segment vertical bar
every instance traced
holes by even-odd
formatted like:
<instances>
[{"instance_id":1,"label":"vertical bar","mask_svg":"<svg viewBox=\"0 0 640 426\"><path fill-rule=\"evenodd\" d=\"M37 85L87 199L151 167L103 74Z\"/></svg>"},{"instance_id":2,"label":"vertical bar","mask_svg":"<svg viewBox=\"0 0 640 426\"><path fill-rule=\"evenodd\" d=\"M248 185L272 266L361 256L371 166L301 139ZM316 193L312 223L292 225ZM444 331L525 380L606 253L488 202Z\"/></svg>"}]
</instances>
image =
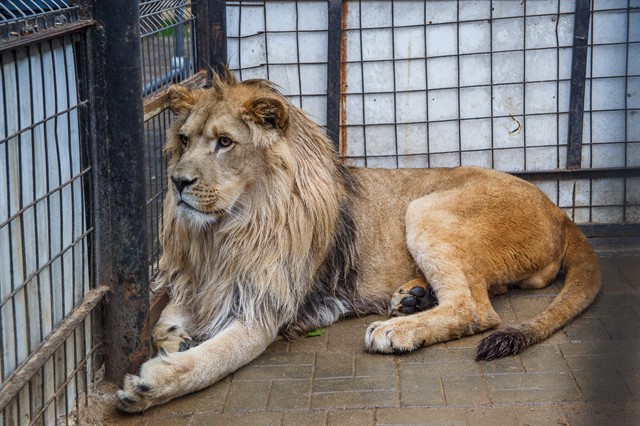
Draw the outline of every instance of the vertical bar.
<instances>
[{"instance_id":1,"label":"vertical bar","mask_svg":"<svg viewBox=\"0 0 640 426\"><path fill-rule=\"evenodd\" d=\"M578 169L581 165L582 135L583 131L584 105L585 84L586 78L587 49L590 14L590 0L576 0L574 20L574 34L572 54L570 98L568 140L567 153L567 169Z\"/></svg>"},{"instance_id":2,"label":"vertical bar","mask_svg":"<svg viewBox=\"0 0 640 426\"><path fill-rule=\"evenodd\" d=\"M95 170L95 189L93 201L96 205L96 277L99 284L110 285L112 292L104 312L104 339L106 379L118 382L126 372L133 372L150 354L149 315L149 277L146 234L145 166L143 139L142 79L139 1L113 0L108 2L95 2L94 17L98 24L91 34L92 56L90 75L90 105L92 118L93 166Z\"/></svg>"},{"instance_id":3,"label":"vertical bar","mask_svg":"<svg viewBox=\"0 0 640 426\"><path fill-rule=\"evenodd\" d=\"M226 2L223 0L201 0L192 4L195 10L196 18L196 36L197 44L196 48L197 58L197 69L208 69L210 79L213 72L219 73L223 73L227 63L226 15Z\"/></svg>"},{"instance_id":4,"label":"vertical bar","mask_svg":"<svg viewBox=\"0 0 640 426\"><path fill-rule=\"evenodd\" d=\"M342 2L339 0L328 0L328 44L327 67L327 120L326 125L328 137L332 140L337 151L339 152L340 146L340 101L341 79L341 56L342 34Z\"/></svg>"}]
</instances>

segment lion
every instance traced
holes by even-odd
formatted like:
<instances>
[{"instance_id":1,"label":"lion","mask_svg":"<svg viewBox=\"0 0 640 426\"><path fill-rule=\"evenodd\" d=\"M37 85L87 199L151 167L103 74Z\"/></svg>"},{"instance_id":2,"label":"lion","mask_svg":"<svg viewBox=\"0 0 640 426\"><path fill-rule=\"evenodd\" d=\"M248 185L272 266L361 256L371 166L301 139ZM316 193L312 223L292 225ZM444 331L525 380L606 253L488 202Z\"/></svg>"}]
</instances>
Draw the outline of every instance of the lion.
<instances>
[{"instance_id":1,"label":"lion","mask_svg":"<svg viewBox=\"0 0 640 426\"><path fill-rule=\"evenodd\" d=\"M370 324L363 339L365 350L375 353L399 353L481 332L498 326L501 320L490 303L490 295L504 293L511 286L536 290L549 285L562 270L566 274L564 286L552 303L532 320L490 334L477 346L477 361L513 355L551 335L581 313L594 299L600 288L600 272L595 254L578 227L534 185L503 172L471 167L444 169L373 169L349 167L342 162L322 128L282 96L275 85L266 80L238 81L230 72L214 78L211 88L189 90L176 84L169 89L169 107L177 116L167 135L168 189L164 202L159 287L166 287L171 297L152 333L158 355L145 362L136 375L127 375L116 397L119 410L135 413L209 386L258 357L279 334L292 338L330 324L345 316L390 313L392 318Z\"/></svg>"}]
</instances>

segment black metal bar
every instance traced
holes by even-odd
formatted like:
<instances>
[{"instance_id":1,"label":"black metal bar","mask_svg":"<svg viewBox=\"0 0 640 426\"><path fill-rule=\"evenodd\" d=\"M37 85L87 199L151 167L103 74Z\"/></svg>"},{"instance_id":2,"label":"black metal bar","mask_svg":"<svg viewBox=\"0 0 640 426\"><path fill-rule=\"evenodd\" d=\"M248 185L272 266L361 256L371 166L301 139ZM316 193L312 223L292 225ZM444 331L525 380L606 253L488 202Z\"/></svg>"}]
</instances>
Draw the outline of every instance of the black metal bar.
<instances>
[{"instance_id":1,"label":"black metal bar","mask_svg":"<svg viewBox=\"0 0 640 426\"><path fill-rule=\"evenodd\" d=\"M567 169L578 169L581 165L582 137L583 131L585 86L586 78L587 50L590 14L590 4L591 0L576 0L574 20L574 36L573 40L571 74L570 99L568 131L567 164Z\"/></svg>"},{"instance_id":2,"label":"black metal bar","mask_svg":"<svg viewBox=\"0 0 640 426\"><path fill-rule=\"evenodd\" d=\"M592 223L590 224L580 224L579 226L588 238L600 237L640 237L640 224L636 223L624 223L602 224Z\"/></svg>"},{"instance_id":3,"label":"black metal bar","mask_svg":"<svg viewBox=\"0 0 640 426\"><path fill-rule=\"evenodd\" d=\"M90 75L90 102L92 122L92 140L94 147L92 157L95 174L94 202L96 206L96 279L99 284L111 286L112 292L104 312L104 328L106 379L118 382L126 372L133 372L150 354L149 313L149 278L146 231L145 161L144 157L141 49L139 11L139 0L94 1L95 20L99 23L91 34L92 56Z\"/></svg>"},{"instance_id":4,"label":"black metal bar","mask_svg":"<svg viewBox=\"0 0 640 426\"><path fill-rule=\"evenodd\" d=\"M333 142L338 153L340 146L340 107L341 73L341 56L342 34L342 2L339 0L328 0L328 28L327 95L327 114L326 123L327 135Z\"/></svg>"},{"instance_id":5,"label":"black metal bar","mask_svg":"<svg viewBox=\"0 0 640 426\"><path fill-rule=\"evenodd\" d=\"M227 63L226 13L226 2L222 0L203 0L195 3L192 7L195 7L196 19L197 61L197 70L206 69L210 80L213 72L218 73L223 73Z\"/></svg>"},{"instance_id":6,"label":"black metal bar","mask_svg":"<svg viewBox=\"0 0 640 426\"><path fill-rule=\"evenodd\" d=\"M529 181L548 180L569 180L592 179L619 178L640 177L640 167L627 167L624 168L590 169L556 170L546 171L516 172L509 173L513 175Z\"/></svg>"}]
</instances>

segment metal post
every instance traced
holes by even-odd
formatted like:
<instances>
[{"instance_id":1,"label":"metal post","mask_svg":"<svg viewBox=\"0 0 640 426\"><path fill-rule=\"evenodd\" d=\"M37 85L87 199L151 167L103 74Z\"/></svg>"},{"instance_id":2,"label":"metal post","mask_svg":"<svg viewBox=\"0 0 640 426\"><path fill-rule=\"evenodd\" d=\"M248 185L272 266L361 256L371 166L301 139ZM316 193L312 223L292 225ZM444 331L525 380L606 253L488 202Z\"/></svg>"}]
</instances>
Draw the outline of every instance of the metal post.
<instances>
[{"instance_id":1,"label":"metal post","mask_svg":"<svg viewBox=\"0 0 640 426\"><path fill-rule=\"evenodd\" d=\"M196 15L197 69L206 69L210 80L213 72L222 73L227 63L226 17L226 2L223 0L204 0L196 2L193 6Z\"/></svg>"},{"instance_id":2,"label":"metal post","mask_svg":"<svg viewBox=\"0 0 640 426\"><path fill-rule=\"evenodd\" d=\"M341 63L342 31L342 1L338 0L329 0L328 5L328 51L327 74L327 121L326 125L328 137L332 140L337 151L340 149L340 117Z\"/></svg>"},{"instance_id":3,"label":"metal post","mask_svg":"<svg viewBox=\"0 0 640 426\"><path fill-rule=\"evenodd\" d=\"M139 21L139 2L128 0L95 1L93 5L97 27L91 33L92 59L90 69L90 103L93 120L91 128L93 149L92 158L95 178L96 270L97 283L111 286L111 295L105 307L104 322L104 339L106 379L119 382L125 373L134 371L150 354L149 311L149 277L146 235L146 211L143 132L141 49Z\"/></svg>"},{"instance_id":4,"label":"metal post","mask_svg":"<svg viewBox=\"0 0 640 426\"><path fill-rule=\"evenodd\" d=\"M590 0L576 0L574 20L574 34L572 55L570 98L568 140L567 155L567 169L576 169L581 167L581 158L584 112L584 101L586 74L587 54L587 49L590 15Z\"/></svg>"}]
</instances>

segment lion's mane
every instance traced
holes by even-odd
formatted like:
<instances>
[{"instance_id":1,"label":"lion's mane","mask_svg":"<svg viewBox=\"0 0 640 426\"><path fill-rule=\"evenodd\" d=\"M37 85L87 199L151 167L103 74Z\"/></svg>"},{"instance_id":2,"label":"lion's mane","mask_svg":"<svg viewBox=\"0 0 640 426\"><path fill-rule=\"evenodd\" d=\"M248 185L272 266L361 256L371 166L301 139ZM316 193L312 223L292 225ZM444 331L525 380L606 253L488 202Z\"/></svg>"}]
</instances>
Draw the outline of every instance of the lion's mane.
<instances>
[{"instance_id":1,"label":"lion's mane","mask_svg":"<svg viewBox=\"0 0 640 426\"><path fill-rule=\"evenodd\" d=\"M213 88L195 93L197 108L206 108L208 104L233 96L231 88L241 84L258 92L267 90L287 103L289 111L286 132L279 134L247 120L256 149L264 149L263 160L268 171L242 195L231 211L215 223L204 226L195 226L176 217L175 202L170 191L165 198L161 239L163 249L157 286L167 288L173 301L186 307L193 315L195 334L201 338L208 338L222 330L235 318L258 323L290 338L319 326L327 325L346 313L360 311L353 304L357 272L356 232L347 197L357 195L358 187L349 169L341 163L323 131L298 108L288 103L270 83L263 80L252 80L241 83L229 75L214 80ZM168 132L167 150L170 169L178 160L171 147L177 137L177 129L186 119L181 115Z\"/></svg>"}]
</instances>

